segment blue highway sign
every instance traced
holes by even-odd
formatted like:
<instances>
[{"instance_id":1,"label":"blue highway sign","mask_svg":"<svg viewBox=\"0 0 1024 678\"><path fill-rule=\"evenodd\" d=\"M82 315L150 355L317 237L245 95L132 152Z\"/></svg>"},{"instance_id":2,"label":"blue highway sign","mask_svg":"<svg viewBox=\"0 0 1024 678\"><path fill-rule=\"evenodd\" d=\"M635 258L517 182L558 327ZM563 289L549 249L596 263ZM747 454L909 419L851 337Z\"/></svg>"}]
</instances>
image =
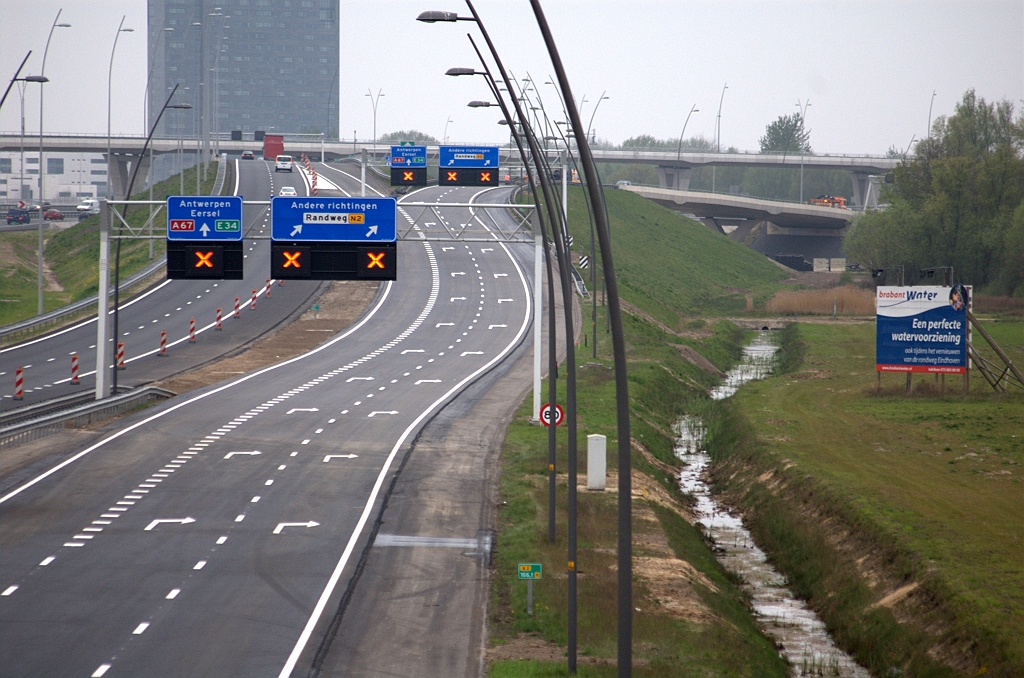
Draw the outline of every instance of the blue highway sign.
<instances>
[{"instance_id":1,"label":"blue highway sign","mask_svg":"<svg viewBox=\"0 0 1024 678\"><path fill-rule=\"evenodd\" d=\"M390 165L391 168L409 168L426 167L427 163L426 146L406 146L391 146Z\"/></svg>"},{"instance_id":2,"label":"blue highway sign","mask_svg":"<svg viewBox=\"0 0 1024 678\"><path fill-rule=\"evenodd\" d=\"M492 168L497 169L499 165L499 152L497 146L477 147L449 146L439 146L439 168Z\"/></svg>"},{"instance_id":3,"label":"blue highway sign","mask_svg":"<svg viewBox=\"0 0 1024 678\"><path fill-rule=\"evenodd\" d=\"M167 239L172 240L195 241L206 241L217 240L238 241L242 240L242 206L243 200L241 196L225 196L221 197L203 196L168 196L167 201Z\"/></svg>"},{"instance_id":4,"label":"blue highway sign","mask_svg":"<svg viewBox=\"0 0 1024 678\"><path fill-rule=\"evenodd\" d=\"M271 240L294 242L303 241L396 242L396 200L392 198L290 197L273 197L271 201L272 227Z\"/></svg>"}]
</instances>

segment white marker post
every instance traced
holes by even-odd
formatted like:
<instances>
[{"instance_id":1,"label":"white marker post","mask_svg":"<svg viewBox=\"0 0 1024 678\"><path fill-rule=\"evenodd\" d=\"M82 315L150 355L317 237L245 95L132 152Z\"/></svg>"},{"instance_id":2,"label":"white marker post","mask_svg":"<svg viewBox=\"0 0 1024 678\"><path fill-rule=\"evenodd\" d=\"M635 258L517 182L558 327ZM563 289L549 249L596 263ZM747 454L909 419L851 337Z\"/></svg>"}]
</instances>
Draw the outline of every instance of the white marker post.
<instances>
[{"instance_id":1,"label":"white marker post","mask_svg":"<svg viewBox=\"0 0 1024 678\"><path fill-rule=\"evenodd\" d=\"M542 305L543 270L542 265L543 252L541 235L535 235L535 244L534 289L534 298L535 312L534 316L533 379L533 407L532 422L539 422L539 418L541 406L541 376L542 354L542 324L543 320Z\"/></svg>"},{"instance_id":2,"label":"white marker post","mask_svg":"<svg viewBox=\"0 0 1024 678\"><path fill-rule=\"evenodd\" d=\"M588 446L587 453L587 490L604 491L606 487L607 461L607 448L606 435L592 434L587 437Z\"/></svg>"}]
</instances>

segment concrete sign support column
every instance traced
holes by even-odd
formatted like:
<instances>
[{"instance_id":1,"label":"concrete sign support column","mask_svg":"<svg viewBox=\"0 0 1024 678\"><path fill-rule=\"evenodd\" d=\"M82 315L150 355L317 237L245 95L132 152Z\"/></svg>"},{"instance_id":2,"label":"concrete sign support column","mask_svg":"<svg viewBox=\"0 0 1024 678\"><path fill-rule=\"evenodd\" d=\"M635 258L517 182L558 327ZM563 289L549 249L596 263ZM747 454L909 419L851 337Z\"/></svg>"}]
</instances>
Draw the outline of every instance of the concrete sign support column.
<instances>
[{"instance_id":1,"label":"concrete sign support column","mask_svg":"<svg viewBox=\"0 0 1024 678\"><path fill-rule=\"evenodd\" d=\"M107 200L101 199L100 228L99 275L98 306L96 349L95 400L101 400L106 397L107 369L106 371L107 350L106 352L109 296L109 238L111 222L111 209Z\"/></svg>"},{"instance_id":2,"label":"concrete sign support column","mask_svg":"<svg viewBox=\"0 0 1024 678\"><path fill-rule=\"evenodd\" d=\"M534 294L534 305L535 313L534 318L533 379L533 400L532 421L539 422L541 403L541 374L542 358L543 288L543 272L542 268L543 258L542 236L538 234L535 238Z\"/></svg>"}]
</instances>

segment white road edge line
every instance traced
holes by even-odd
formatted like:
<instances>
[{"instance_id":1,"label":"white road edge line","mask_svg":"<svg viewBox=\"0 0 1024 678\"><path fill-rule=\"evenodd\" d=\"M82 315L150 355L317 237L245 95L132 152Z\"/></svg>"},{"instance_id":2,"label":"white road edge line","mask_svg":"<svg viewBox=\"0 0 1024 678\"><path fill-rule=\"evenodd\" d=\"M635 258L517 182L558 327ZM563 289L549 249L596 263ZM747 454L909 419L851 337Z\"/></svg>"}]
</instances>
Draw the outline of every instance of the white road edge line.
<instances>
[{"instance_id":1,"label":"white road edge line","mask_svg":"<svg viewBox=\"0 0 1024 678\"><path fill-rule=\"evenodd\" d=\"M523 285L527 302L522 324L516 335L508 345L492 359L463 379L419 414L415 420L401 434L383 465L354 530L332 574L300 636L280 673L278 678L289 678L294 668L325 608L354 550L356 544L372 512L374 504L400 448L409 436L436 408L458 392L464 386L495 365L514 349L529 326L532 318L532 300L528 283L521 268L504 243L498 243L513 263Z\"/></svg>"},{"instance_id":2,"label":"white road edge line","mask_svg":"<svg viewBox=\"0 0 1024 678\"><path fill-rule=\"evenodd\" d=\"M393 287L393 282L388 281L384 292L370 312L359 322L348 330L326 343L304 354L258 371L227 384L179 403L114 433L57 465L1 497L0 504L4 503L53 474L113 440L168 414L193 403L234 387L258 376L304 359L321 351L346 338L360 329L374 317L387 299Z\"/></svg>"}]
</instances>

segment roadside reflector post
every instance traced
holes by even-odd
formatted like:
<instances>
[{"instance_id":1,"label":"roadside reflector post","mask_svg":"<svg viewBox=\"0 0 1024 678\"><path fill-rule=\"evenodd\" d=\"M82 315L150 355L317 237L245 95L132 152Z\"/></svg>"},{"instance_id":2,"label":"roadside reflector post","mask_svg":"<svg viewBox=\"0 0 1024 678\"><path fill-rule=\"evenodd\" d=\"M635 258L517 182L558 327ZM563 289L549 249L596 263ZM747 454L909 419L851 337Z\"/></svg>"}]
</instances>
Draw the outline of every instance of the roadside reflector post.
<instances>
[{"instance_id":1,"label":"roadside reflector post","mask_svg":"<svg viewBox=\"0 0 1024 678\"><path fill-rule=\"evenodd\" d=\"M233 316L236 318L240 318L240 297L236 296L235 301L234 308L234 312Z\"/></svg>"},{"instance_id":2,"label":"roadside reflector post","mask_svg":"<svg viewBox=\"0 0 1024 678\"><path fill-rule=\"evenodd\" d=\"M220 331L222 330L222 308L218 306L216 313L216 323L215 330Z\"/></svg>"},{"instance_id":3,"label":"roadside reflector post","mask_svg":"<svg viewBox=\"0 0 1024 678\"><path fill-rule=\"evenodd\" d=\"M16 368L15 381L14 400L23 400L23 370L20 366Z\"/></svg>"},{"instance_id":4,"label":"roadside reflector post","mask_svg":"<svg viewBox=\"0 0 1024 678\"><path fill-rule=\"evenodd\" d=\"M71 378L70 385L80 385L79 376L79 359L77 353L73 352L71 355Z\"/></svg>"},{"instance_id":5,"label":"roadside reflector post","mask_svg":"<svg viewBox=\"0 0 1024 678\"><path fill-rule=\"evenodd\" d=\"M195 334L196 326L194 317L191 317L189 324L189 338L188 343L196 343Z\"/></svg>"},{"instance_id":6,"label":"roadside reflector post","mask_svg":"<svg viewBox=\"0 0 1024 678\"><path fill-rule=\"evenodd\" d=\"M250 309L255 311L256 307L256 302L258 294L258 290L253 289L252 293Z\"/></svg>"},{"instance_id":7,"label":"roadside reflector post","mask_svg":"<svg viewBox=\"0 0 1024 678\"><path fill-rule=\"evenodd\" d=\"M167 334L166 330L161 330L160 337L160 344L159 349L158 356L162 357L166 357L166 346Z\"/></svg>"},{"instance_id":8,"label":"roadside reflector post","mask_svg":"<svg viewBox=\"0 0 1024 678\"><path fill-rule=\"evenodd\" d=\"M593 434L587 436L587 490L604 491L606 487L607 463L607 446L606 435Z\"/></svg>"},{"instance_id":9,"label":"roadside reflector post","mask_svg":"<svg viewBox=\"0 0 1024 678\"><path fill-rule=\"evenodd\" d=\"M125 370L125 362L124 358L125 350L124 342L119 340L117 345L116 360L116 369L121 370Z\"/></svg>"},{"instance_id":10,"label":"roadside reflector post","mask_svg":"<svg viewBox=\"0 0 1024 678\"><path fill-rule=\"evenodd\" d=\"M266 297L270 299L271 293L271 287L272 279L267 279L266 282Z\"/></svg>"}]
</instances>

